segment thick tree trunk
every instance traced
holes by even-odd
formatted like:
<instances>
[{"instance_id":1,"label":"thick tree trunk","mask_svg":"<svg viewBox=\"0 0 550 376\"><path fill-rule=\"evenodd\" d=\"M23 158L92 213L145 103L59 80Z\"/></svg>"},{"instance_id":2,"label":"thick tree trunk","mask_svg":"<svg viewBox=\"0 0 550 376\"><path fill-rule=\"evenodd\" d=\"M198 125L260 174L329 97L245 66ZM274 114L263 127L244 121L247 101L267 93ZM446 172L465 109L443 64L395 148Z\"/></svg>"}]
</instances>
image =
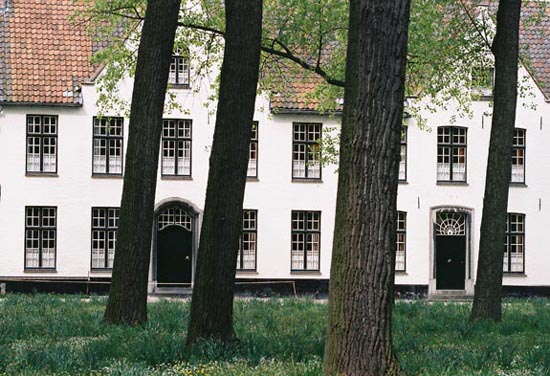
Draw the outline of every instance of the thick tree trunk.
<instances>
[{"instance_id":1,"label":"thick tree trunk","mask_svg":"<svg viewBox=\"0 0 550 376\"><path fill-rule=\"evenodd\" d=\"M211 156L204 214L197 260L188 333L188 344L194 344L198 339L214 338L224 341L231 340L234 335L232 319L233 291L240 233L242 228L242 210L246 180L248 160L248 151L251 134L258 78L262 20L262 0L225 0L226 18L225 49L222 66L219 97Z\"/></svg>"},{"instance_id":2,"label":"thick tree trunk","mask_svg":"<svg viewBox=\"0 0 550 376\"><path fill-rule=\"evenodd\" d=\"M147 320L147 286L149 266L157 173L163 110L171 57L181 0L149 0L139 46L132 99L126 164L116 249L110 292L104 320L107 324L141 324Z\"/></svg>"},{"instance_id":3,"label":"thick tree trunk","mask_svg":"<svg viewBox=\"0 0 550 376\"><path fill-rule=\"evenodd\" d=\"M324 363L326 375L357 375L366 376L401 375L401 369L393 348L391 331L396 240L396 201L398 181L399 147L403 110L406 55L410 0L383 1L369 0L351 0L350 23L347 60L344 111L342 127L337 204L329 298L329 323Z\"/></svg>"},{"instance_id":4,"label":"thick tree trunk","mask_svg":"<svg viewBox=\"0 0 550 376\"><path fill-rule=\"evenodd\" d=\"M492 48L495 59L495 75L494 104L487 169L480 236L480 242L474 300L470 320L477 321L488 319L500 322L503 264L503 252L507 211L509 185L511 177L511 160L516 113L518 69L519 29L521 6L521 0L500 0L497 14L497 29Z\"/></svg>"}]
</instances>

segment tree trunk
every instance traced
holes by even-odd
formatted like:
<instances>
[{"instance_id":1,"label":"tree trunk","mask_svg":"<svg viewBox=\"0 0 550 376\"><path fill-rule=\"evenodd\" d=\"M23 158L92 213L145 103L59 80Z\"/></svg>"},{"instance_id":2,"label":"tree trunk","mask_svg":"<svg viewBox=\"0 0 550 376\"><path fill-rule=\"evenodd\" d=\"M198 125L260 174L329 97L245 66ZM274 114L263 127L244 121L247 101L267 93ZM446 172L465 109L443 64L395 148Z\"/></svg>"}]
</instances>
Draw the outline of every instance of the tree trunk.
<instances>
[{"instance_id":1,"label":"tree trunk","mask_svg":"<svg viewBox=\"0 0 550 376\"><path fill-rule=\"evenodd\" d=\"M205 207L196 266L187 343L192 344L201 339L214 338L224 341L231 340L234 335L232 319L233 291L240 233L242 229L242 210L247 172L249 143L251 134L259 69L262 17L262 0L225 0L226 18L225 49L221 72L221 79L214 136L210 161Z\"/></svg>"},{"instance_id":2,"label":"tree trunk","mask_svg":"<svg viewBox=\"0 0 550 376\"><path fill-rule=\"evenodd\" d=\"M147 289L151 244L158 162L164 102L179 10L181 0L149 0L139 46L132 98L129 133L120 217L111 286L104 321L110 324L141 324L147 321Z\"/></svg>"},{"instance_id":3,"label":"tree trunk","mask_svg":"<svg viewBox=\"0 0 550 376\"><path fill-rule=\"evenodd\" d=\"M342 125L337 204L329 296L329 320L324 367L325 375L359 375L363 376L400 375L402 372L393 348L391 331L396 240L396 202L404 94L406 56L410 0L387 1L365 0L351 0L344 110Z\"/></svg>"},{"instance_id":4,"label":"tree trunk","mask_svg":"<svg viewBox=\"0 0 550 376\"><path fill-rule=\"evenodd\" d=\"M500 322L501 316L502 276L503 272L503 252L509 188L511 176L511 160L516 113L518 72L519 27L521 7L521 0L500 0L497 14L497 29L492 48L495 59L495 75L494 104L482 215L477 273L474 300L470 320L474 322L488 319Z\"/></svg>"}]
</instances>

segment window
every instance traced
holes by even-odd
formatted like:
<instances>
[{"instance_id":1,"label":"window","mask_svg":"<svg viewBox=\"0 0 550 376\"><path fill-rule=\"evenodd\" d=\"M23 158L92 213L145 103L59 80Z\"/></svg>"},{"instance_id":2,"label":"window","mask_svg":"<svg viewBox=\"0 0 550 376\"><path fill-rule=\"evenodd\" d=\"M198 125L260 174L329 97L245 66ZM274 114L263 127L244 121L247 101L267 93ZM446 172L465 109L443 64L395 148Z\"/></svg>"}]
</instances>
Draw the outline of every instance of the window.
<instances>
[{"instance_id":1,"label":"window","mask_svg":"<svg viewBox=\"0 0 550 376\"><path fill-rule=\"evenodd\" d=\"M92 207L92 236L91 263L92 269L111 269L113 265L115 249L116 245L119 216L119 208Z\"/></svg>"},{"instance_id":2,"label":"window","mask_svg":"<svg viewBox=\"0 0 550 376\"><path fill-rule=\"evenodd\" d=\"M188 60L182 56L174 55L176 56L172 56L170 66L168 84L182 85L189 86L190 73Z\"/></svg>"},{"instance_id":3,"label":"window","mask_svg":"<svg viewBox=\"0 0 550 376\"><path fill-rule=\"evenodd\" d=\"M258 122L254 120L252 128L252 133L250 142L249 147L249 161L248 166L247 177L256 178L258 177Z\"/></svg>"},{"instance_id":4,"label":"window","mask_svg":"<svg viewBox=\"0 0 550 376\"><path fill-rule=\"evenodd\" d=\"M407 177L407 129L408 129L405 125L403 128L402 126L401 136L400 155L399 172L398 179L401 181L406 181Z\"/></svg>"},{"instance_id":5,"label":"window","mask_svg":"<svg viewBox=\"0 0 550 376\"><path fill-rule=\"evenodd\" d=\"M524 262L525 240L525 215L516 213L508 213L506 227L506 231L504 248L503 271L506 272L517 272L521 273L524 272Z\"/></svg>"},{"instance_id":6,"label":"window","mask_svg":"<svg viewBox=\"0 0 550 376\"><path fill-rule=\"evenodd\" d=\"M99 118L94 116L93 121L93 174L109 174L122 175L123 151L123 118L119 117Z\"/></svg>"},{"instance_id":7,"label":"window","mask_svg":"<svg viewBox=\"0 0 550 376\"><path fill-rule=\"evenodd\" d=\"M237 261L237 270L248 270L252 271L256 270L256 261L257 239L257 210L243 210L243 222L242 233L240 239L240 244Z\"/></svg>"},{"instance_id":8,"label":"window","mask_svg":"<svg viewBox=\"0 0 550 376\"><path fill-rule=\"evenodd\" d=\"M514 131L512 162L511 183L525 183L525 162L526 130L517 128Z\"/></svg>"},{"instance_id":9,"label":"window","mask_svg":"<svg viewBox=\"0 0 550 376\"><path fill-rule=\"evenodd\" d=\"M467 129L462 127L456 127L447 126L438 128L438 144L437 167L437 181L447 181L466 182L466 167Z\"/></svg>"},{"instance_id":10,"label":"window","mask_svg":"<svg viewBox=\"0 0 550 376\"><path fill-rule=\"evenodd\" d=\"M46 115L27 115L27 140L26 173L57 173L57 139L58 117Z\"/></svg>"},{"instance_id":11,"label":"window","mask_svg":"<svg viewBox=\"0 0 550 376\"><path fill-rule=\"evenodd\" d=\"M319 142L321 138L321 129L322 125L317 123L294 123L293 136L293 157L292 178L321 179L321 168L319 160L319 154L320 150L319 146Z\"/></svg>"},{"instance_id":12,"label":"window","mask_svg":"<svg viewBox=\"0 0 550 376\"><path fill-rule=\"evenodd\" d=\"M472 71L472 94L475 96L488 97L492 96L493 89L494 85L494 67L490 66L482 66L480 67L475 67Z\"/></svg>"},{"instance_id":13,"label":"window","mask_svg":"<svg viewBox=\"0 0 550 376\"><path fill-rule=\"evenodd\" d=\"M398 211L397 214L397 225L396 229L397 233L396 248L396 266L394 270L404 272L406 269L406 212Z\"/></svg>"},{"instance_id":14,"label":"window","mask_svg":"<svg viewBox=\"0 0 550 376\"><path fill-rule=\"evenodd\" d=\"M292 235L291 270L294 271L308 270L319 271L320 257L321 211L292 211Z\"/></svg>"},{"instance_id":15,"label":"window","mask_svg":"<svg viewBox=\"0 0 550 376\"><path fill-rule=\"evenodd\" d=\"M186 120L164 119L163 122L162 145L161 172L163 176L191 176L191 154L192 132L192 120Z\"/></svg>"},{"instance_id":16,"label":"window","mask_svg":"<svg viewBox=\"0 0 550 376\"><path fill-rule=\"evenodd\" d=\"M57 208L53 207L26 207L25 230L25 269L55 269L56 265L56 229L57 225L56 216Z\"/></svg>"}]
</instances>

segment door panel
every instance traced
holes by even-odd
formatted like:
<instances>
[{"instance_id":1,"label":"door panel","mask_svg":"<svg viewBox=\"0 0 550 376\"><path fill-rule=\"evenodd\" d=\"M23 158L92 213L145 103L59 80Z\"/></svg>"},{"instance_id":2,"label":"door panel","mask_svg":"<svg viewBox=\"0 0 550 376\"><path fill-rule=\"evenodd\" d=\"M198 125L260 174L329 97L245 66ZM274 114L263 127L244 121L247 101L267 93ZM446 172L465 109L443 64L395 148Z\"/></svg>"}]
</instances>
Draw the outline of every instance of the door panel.
<instances>
[{"instance_id":1,"label":"door panel","mask_svg":"<svg viewBox=\"0 0 550 376\"><path fill-rule=\"evenodd\" d=\"M436 236L436 288L444 290L464 290L465 286L466 236Z\"/></svg>"},{"instance_id":2,"label":"door panel","mask_svg":"<svg viewBox=\"0 0 550 376\"><path fill-rule=\"evenodd\" d=\"M162 230L158 231L157 238L157 282L166 284L187 283L191 283L192 273L192 233L180 226L175 225L166 227ZM160 287L166 287L170 285L164 285Z\"/></svg>"}]
</instances>

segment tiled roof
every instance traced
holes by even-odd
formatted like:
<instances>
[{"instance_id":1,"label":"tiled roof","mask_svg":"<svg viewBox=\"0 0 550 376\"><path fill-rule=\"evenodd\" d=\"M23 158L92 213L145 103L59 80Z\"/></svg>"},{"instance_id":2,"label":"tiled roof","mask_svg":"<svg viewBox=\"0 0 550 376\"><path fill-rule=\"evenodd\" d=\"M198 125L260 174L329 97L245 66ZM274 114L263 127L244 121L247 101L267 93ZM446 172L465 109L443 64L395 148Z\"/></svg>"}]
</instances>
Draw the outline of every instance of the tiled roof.
<instances>
[{"instance_id":1,"label":"tiled roof","mask_svg":"<svg viewBox=\"0 0 550 376\"><path fill-rule=\"evenodd\" d=\"M550 102L550 3L546 5L545 12L540 11L540 2L531 1L523 3L522 12L522 24L520 34L522 61L535 80L546 99ZM271 101L272 110L280 112L316 112L320 103L312 97L315 87L322 82L322 78L312 73L303 73L298 70L289 71L288 76L283 84ZM498 3L492 1L489 5L491 14L496 14Z\"/></svg>"},{"instance_id":2,"label":"tiled roof","mask_svg":"<svg viewBox=\"0 0 550 376\"><path fill-rule=\"evenodd\" d=\"M89 63L94 47L83 26L72 22L69 18L84 6L72 0L0 0L0 103L5 104L26 103L24 104L77 105L81 103L79 93L76 89L81 82L92 77L97 69ZM550 5L546 13L537 22L527 21L522 28L520 38L525 63L547 99L550 100ZM316 88L323 81L320 77L310 72L289 68L285 80L278 83L276 91L272 97L271 106L274 111L285 112L316 112L320 104L313 94ZM526 2L523 7L523 20L536 18L533 14L538 14L536 2ZM340 103L329 110L341 110Z\"/></svg>"},{"instance_id":3,"label":"tiled roof","mask_svg":"<svg viewBox=\"0 0 550 376\"><path fill-rule=\"evenodd\" d=\"M545 9L541 10L540 5L535 2L530 2L528 6L524 4L522 10L522 28L520 34L521 53L523 57L524 64L531 74L544 95L546 100L550 100L550 4L547 4Z\"/></svg>"},{"instance_id":4,"label":"tiled roof","mask_svg":"<svg viewBox=\"0 0 550 376\"><path fill-rule=\"evenodd\" d=\"M323 83L323 79L318 75L314 73L306 71L300 68L296 69L286 68L279 73L283 77L276 80L271 98L271 107L272 111L281 113L298 112L318 112L321 104L315 93L316 88ZM326 109L329 111L342 111L342 105L334 102L334 106Z\"/></svg>"},{"instance_id":5,"label":"tiled roof","mask_svg":"<svg viewBox=\"0 0 550 376\"><path fill-rule=\"evenodd\" d=\"M5 104L19 104L79 105L80 101L78 84L93 75L95 69L89 62L92 52L92 40L87 36L84 26L71 22L70 17L84 6L71 0L9 0L8 6L0 15L0 103Z\"/></svg>"}]
</instances>

